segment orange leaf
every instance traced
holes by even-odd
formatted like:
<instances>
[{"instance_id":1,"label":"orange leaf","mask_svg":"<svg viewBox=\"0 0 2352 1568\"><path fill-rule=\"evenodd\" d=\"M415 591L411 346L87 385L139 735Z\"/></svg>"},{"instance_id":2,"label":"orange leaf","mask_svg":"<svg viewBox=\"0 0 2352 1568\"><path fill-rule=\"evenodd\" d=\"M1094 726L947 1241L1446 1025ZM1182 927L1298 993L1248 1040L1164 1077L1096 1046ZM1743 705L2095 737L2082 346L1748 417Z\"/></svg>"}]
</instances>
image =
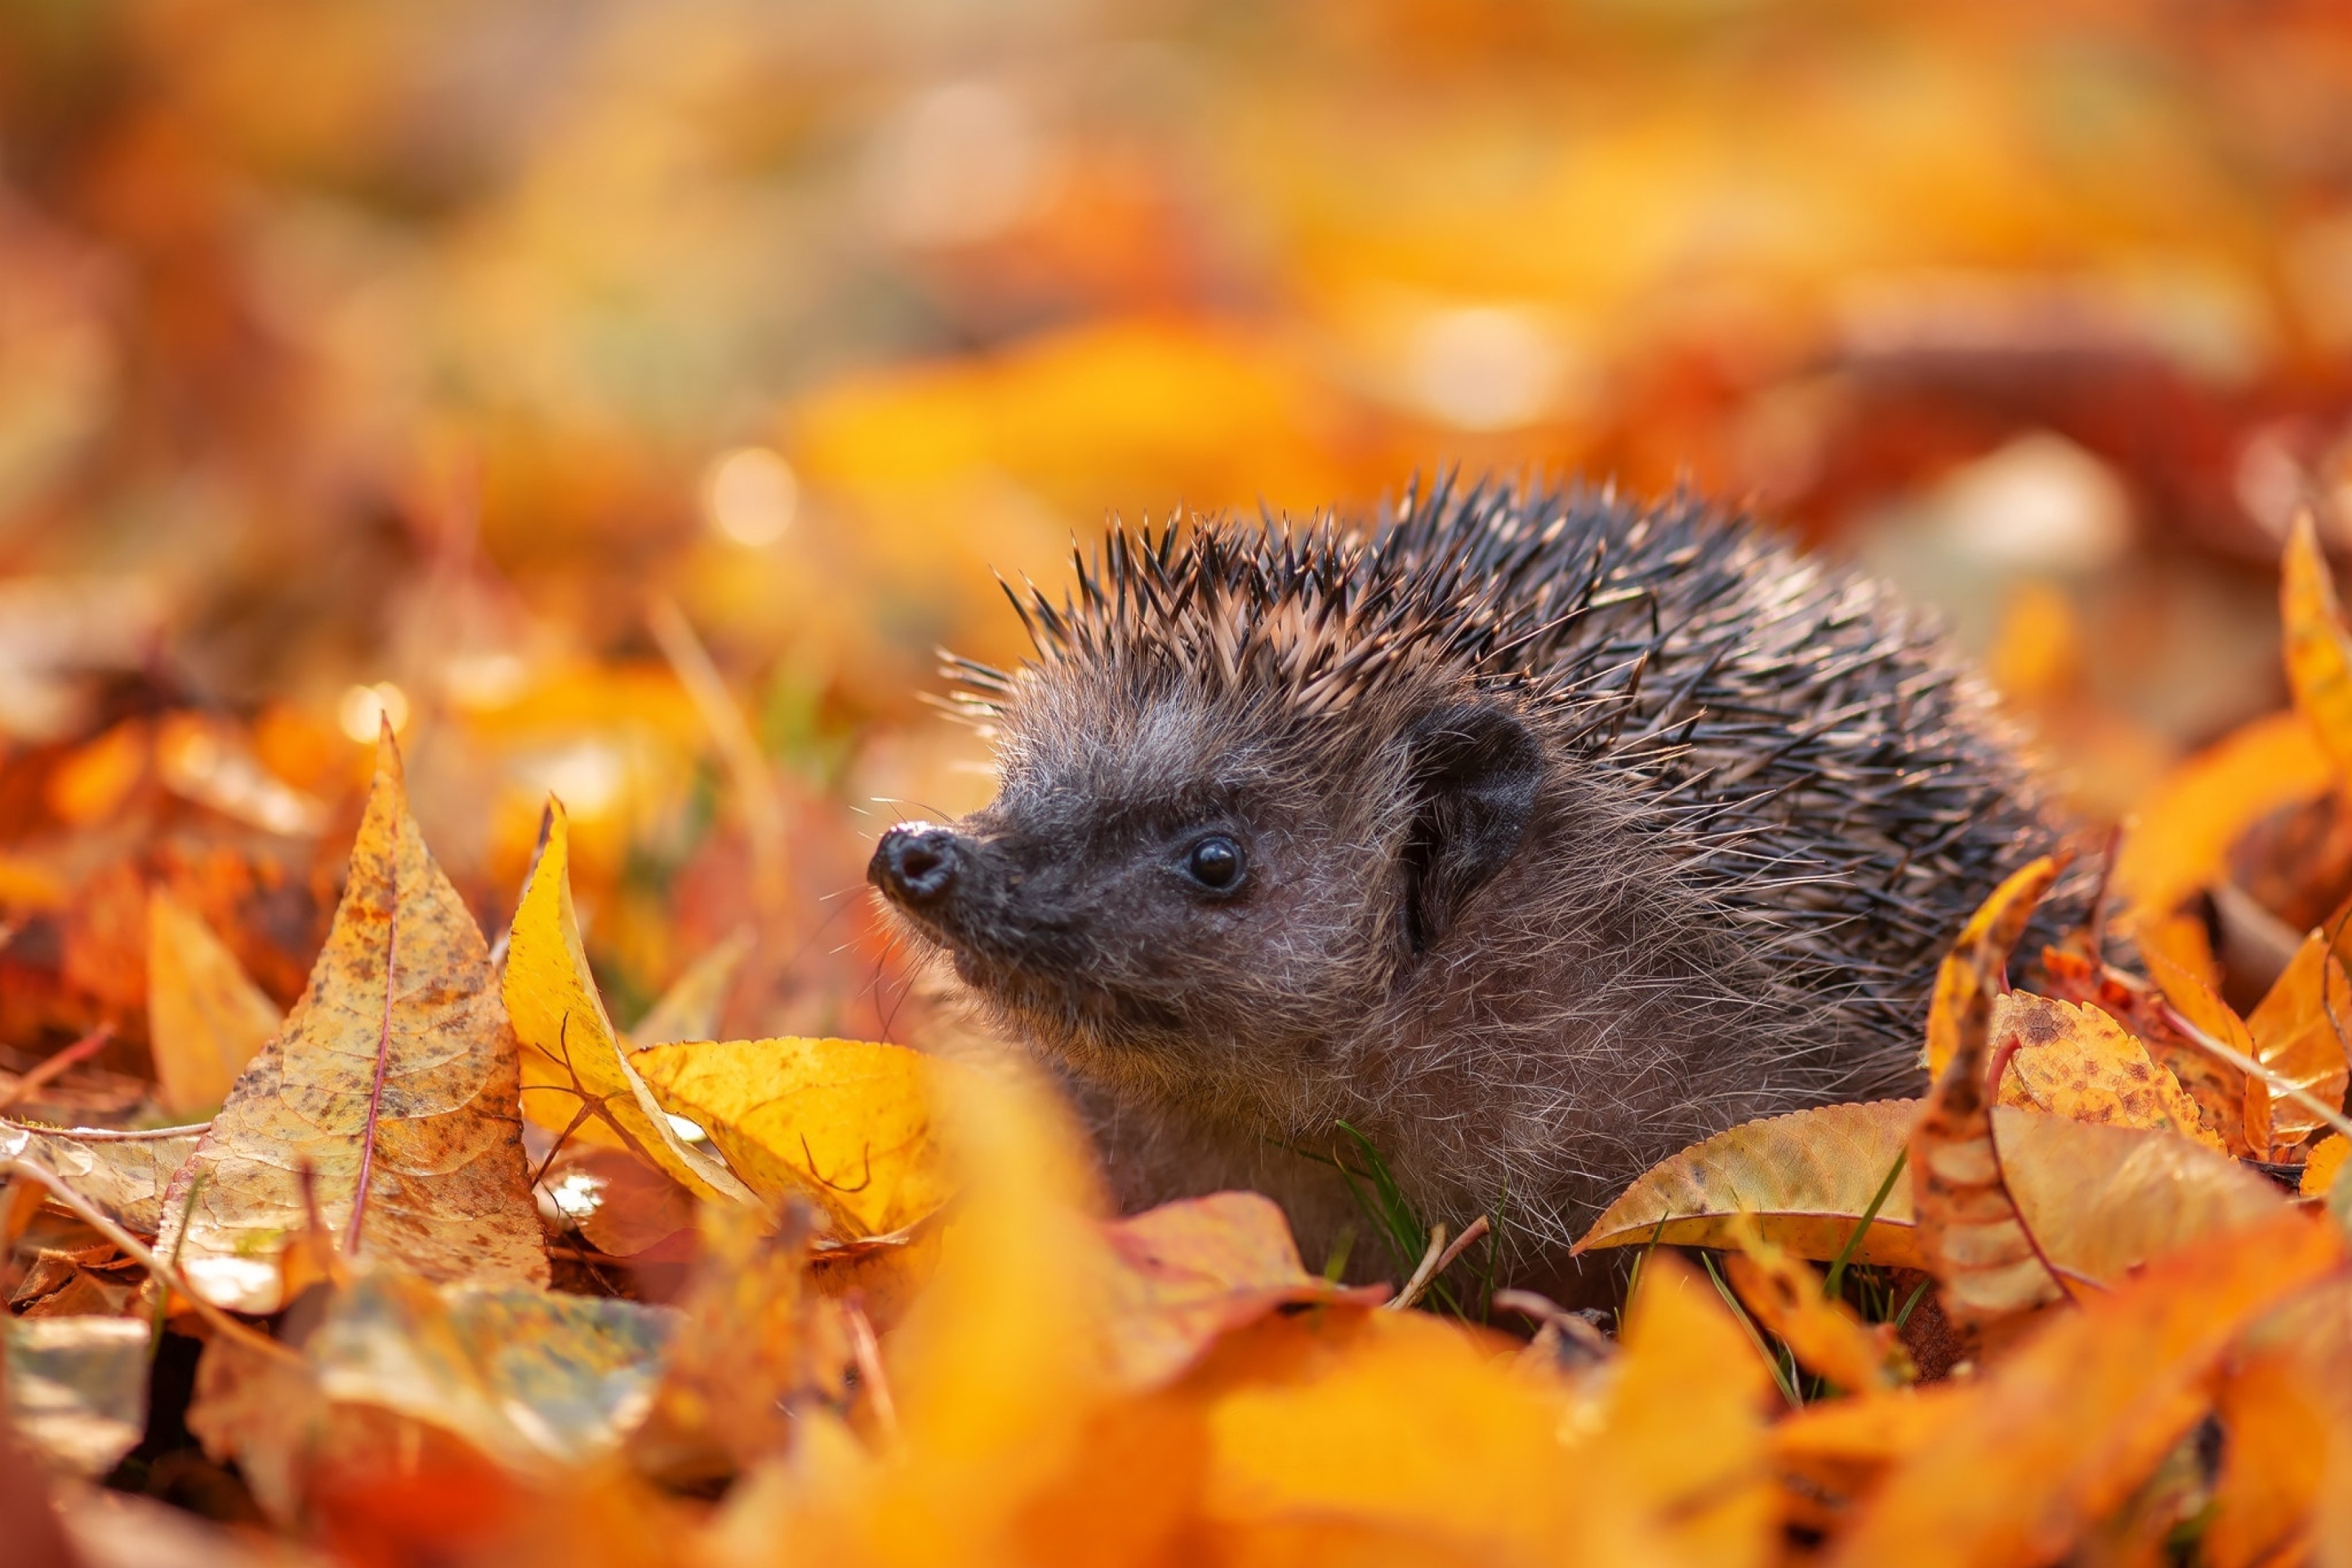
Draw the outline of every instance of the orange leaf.
<instances>
[{"instance_id":1,"label":"orange leaf","mask_svg":"<svg viewBox=\"0 0 2352 1568\"><path fill-rule=\"evenodd\" d=\"M1178 1374L1216 1337L1283 1304L1316 1301L1373 1305L1389 1294L1386 1286L1349 1290L1303 1269L1287 1222L1278 1205L1255 1193L1226 1192L1162 1205L1104 1227L1118 1268L1113 1286L1112 1350L1123 1384L1149 1387Z\"/></svg>"},{"instance_id":2,"label":"orange leaf","mask_svg":"<svg viewBox=\"0 0 2352 1568\"><path fill-rule=\"evenodd\" d=\"M2331 1133L2313 1146L2305 1163L2299 1186L2299 1194L2306 1198L2322 1197L2329 1194L2346 1163L2347 1152L2352 1152L2352 1143L2340 1133Z\"/></svg>"},{"instance_id":3,"label":"orange leaf","mask_svg":"<svg viewBox=\"0 0 2352 1568\"><path fill-rule=\"evenodd\" d=\"M2285 668L2296 709L2310 720L2322 744L2334 762L2339 777L2352 776L2352 634L2348 636L2327 563L2318 542L2313 513L2305 507L2294 520L2282 563L2281 604Z\"/></svg>"},{"instance_id":4,"label":"orange leaf","mask_svg":"<svg viewBox=\"0 0 2352 1568\"><path fill-rule=\"evenodd\" d=\"M1916 1375L1908 1356L1895 1339L1893 1324L1865 1325L1846 1303L1825 1297L1822 1278L1806 1264L1763 1239L1750 1225L1742 1228L1739 1252L1727 1258L1728 1277L1740 1300L1762 1326L1787 1344L1802 1364L1843 1389L1858 1392L1890 1388Z\"/></svg>"},{"instance_id":5,"label":"orange leaf","mask_svg":"<svg viewBox=\"0 0 2352 1568\"><path fill-rule=\"evenodd\" d=\"M1900 1562L1911 1568L1979 1568L2061 1559L2088 1524L2118 1505L2205 1411L2205 1379L2232 1341L2253 1319L2344 1263L2343 1244L2327 1226L2288 1212L2248 1231L2223 1234L2162 1260L2074 1312L2054 1318L1989 1373L1978 1396L1958 1412L1939 1439L1898 1465L1826 1559L1832 1568L1863 1568Z\"/></svg>"},{"instance_id":6,"label":"orange leaf","mask_svg":"<svg viewBox=\"0 0 2352 1568\"><path fill-rule=\"evenodd\" d=\"M2273 1110L2266 1083L2178 1038L2167 1058L2230 1152L2242 1158L2266 1158L2270 1147ZM2255 1043L2246 1025L2220 995L2214 984L2155 949L2143 949L2143 957L2165 1000L2189 1025L2248 1057L2254 1056ZM2168 1027L2144 1022L2147 1036L2177 1034Z\"/></svg>"},{"instance_id":7,"label":"orange leaf","mask_svg":"<svg viewBox=\"0 0 2352 1568\"><path fill-rule=\"evenodd\" d=\"M1932 1079L1941 1079L1968 1031L1973 1027L1980 1037L1989 1019L1991 998L2001 987L2003 968L2033 911L2056 878L2059 866L2045 856L2013 872L1990 895L1964 926L1950 953L1939 963L1928 1021L1923 1063Z\"/></svg>"},{"instance_id":8,"label":"orange leaf","mask_svg":"<svg viewBox=\"0 0 2352 1568\"><path fill-rule=\"evenodd\" d=\"M2280 808L2325 795L2337 776L2334 766L2304 714L2285 711L2250 722L2189 760L2142 804L2117 855L2112 882L2136 931L2171 915L2184 900L2223 877L2228 852L2250 826Z\"/></svg>"},{"instance_id":9,"label":"orange leaf","mask_svg":"<svg viewBox=\"0 0 2352 1568\"><path fill-rule=\"evenodd\" d=\"M2352 1020L2352 984L2330 949L2325 931L2314 931L2305 939L2291 963L2245 1022L2254 1045L2251 1056L2291 1083L2332 1107L2342 1105L2352 1064L2338 1020ZM2272 1093L2269 1159L2281 1159L2325 1124L2312 1110L2292 1097Z\"/></svg>"}]
</instances>

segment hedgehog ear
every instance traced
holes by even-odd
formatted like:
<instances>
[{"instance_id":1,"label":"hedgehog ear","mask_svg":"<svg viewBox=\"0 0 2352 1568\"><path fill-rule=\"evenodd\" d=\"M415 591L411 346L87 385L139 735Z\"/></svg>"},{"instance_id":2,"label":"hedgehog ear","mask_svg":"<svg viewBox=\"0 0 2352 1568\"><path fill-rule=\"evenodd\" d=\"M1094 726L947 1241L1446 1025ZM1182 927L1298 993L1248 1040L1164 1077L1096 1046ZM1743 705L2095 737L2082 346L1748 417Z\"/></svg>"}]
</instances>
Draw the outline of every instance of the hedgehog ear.
<instances>
[{"instance_id":1,"label":"hedgehog ear","mask_svg":"<svg viewBox=\"0 0 2352 1568\"><path fill-rule=\"evenodd\" d=\"M1541 747L1530 727L1518 715L1497 704L1473 702L1448 705L1426 715L1409 733L1413 816L1402 857L1404 884L1404 936L1414 954L1427 950L1456 919L1472 895L1496 875L1517 850L1534 811L1544 774Z\"/></svg>"}]
</instances>

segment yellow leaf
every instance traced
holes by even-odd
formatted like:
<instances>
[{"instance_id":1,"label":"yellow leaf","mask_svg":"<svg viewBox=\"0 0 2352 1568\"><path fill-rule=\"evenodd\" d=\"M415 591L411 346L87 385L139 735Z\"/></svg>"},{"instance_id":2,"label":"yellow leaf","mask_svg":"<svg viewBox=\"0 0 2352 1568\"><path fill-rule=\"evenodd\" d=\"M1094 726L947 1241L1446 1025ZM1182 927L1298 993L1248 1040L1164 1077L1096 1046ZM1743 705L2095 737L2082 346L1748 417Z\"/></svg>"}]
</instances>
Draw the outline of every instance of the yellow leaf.
<instances>
[{"instance_id":1,"label":"yellow leaf","mask_svg":"<svg viewBox=\"0 0 2352 1568\"><path fill-rule=\"evenodd\" d=\"M2253 1229L2223 1233L2157 1262L2074 1311L2054 1317L1990 1371L1981 1392L1953 1416L1939 1438L1899 1464L1828 1554L1831 1568L1871 1568L1897 1562L1914 1568L1964 1568L2061 1560L2086 1527L2121 1503L2208 1406L2206 1381L2232 1339L2263 1312L2343 1264L2343 1247L2330 1228L2296 1214L2278 1214Z\"/></svg>"},{"instance_id":2,"label":"yellow leaf","mask_svg":"<svg viewBox=\"0 0 2352 1568\"><path fill-rule=\"evenodd\" d=\"M220 1106L242 1070L283 1022L279 1009L246 974L234 955L200 917L161 887L149 896L148 999L151 1046L161 1103L173 1114L184 1116Z\"/></svg>"},{"instance_id":3,"label":"yellow leaf","mask_svg":"<svg viewBox=\"0 0 2352 1568\"><path fill-rule=\"evenodd\" d=\"M701 1126L753 1190L772 1200L797 1194L815 1201L844 1238L900 1231L935 1211L951 1191L932 1126L932 1092L942 1065L904 1047L849 1040L783 1038L754 1041L672 1043L638 1051L630 1060L662 1107Z\"/></svg>"},{"instance_id":4,"label":"yellow leaf","mask_svg":"<svg viewBox=\"0 0 2352 1568\"><path fill-rule=\"evenodd\" d=\"M1742 1303L1763 1327L1784 1342L1802 1364L1843 1389L1861 1393L1893 1387L1916 1375L1890 1323L1865 1326L1848 1305L1825 1296L1822 1278L1805 1263L1762 1238L1752 1225L1740 1227L1739 1250L1727 1260L1729 1279Z\"/></svg>"},{"instance_id":5,"label":"yellow leaf","mask_svg":"<svg viewBox=\"0 0 2352 1568\"><path fill-rule=\"evenodd\" d=\"M2256 1060L2330 1107L2342 1105L2352 1064L2337 1019L2352 1019L2352 984L2330 950L2326 932L2315 931L2305 939L2291 963L2245 1022ZM2282 1159L2326 1122L2299 1100L2272 1090L2269 1159Z\"/></svg>"},{"instance_id":6,"label":"yellow leaf","mask_svg":"<svg viewBox=\"0 0 2352 1568\"><path fill-rule=\"evenodd\" d=\"M514 916L502 987L505 1003L529 1066L524 1111L541 1125L561 1133L579 1122L583 1109L635 1150L699 1195L753 1203L750 1189L715 1159L682 1141L622 1049L588 966L570 892L568 817L560 801L550 800L546 840Z\"/></svg>"},{"instance_id":7,"label":"yellow leaf","mask_svg":"<svg viewBox=\"0 0 2352 1568\"><path fill-rule=\"evenodd\" d=\"M398 754L386 730L334 924L303 996L277 1035L247 1068L167 1193L158 1250L170 1257L175 1245L192 1288L216 1305L256 1314L281 1306L277 1255L306 1215L299 1171L313 1170L320 1212L347 1250L396 1264L428 1279L544 1285L550 1275L521 1149L517 1055L482 936L459 896L432 858L407 808ZM195 1197L183 1235L179 1216L192 1192Z\"/></svg>"},{"instance_id":8,"label":"yellow leaf","mask_svg":"<svg viewBox=\"0 0 2352 1568\"><path fill-rule=\"evenodd\" d=\"M1591 1228L1578 1248L1671 1245L1736 1247L1742 1225L1796 1256L1823 1262L1838 1256L1900 1154L1922 1102L1899 1100L1804 1110L1742 1125L1688 1148L1644 1173ZM2068 1279L2105 1285L2148 1259L2218 1231L2244 1226L2274 1213L2287 1200L2269 1180L2220 1153L2173 1133L2080 1122L2032 1110L2000 1106L1990 1119L2015 1209L2053 1266ZM1909 1184L1897 1180L1853 1257L1861 1261L1921 1268Z\"/></svg>"},{"instance_id":9,"label":"yellow leaf","mask_svg":"<svg viewBox=\"0 0 2352 1568\"><path fill-rule=\"evenodd\" d=\"M1690 1146L1639 1177L1590 1227L1576 1249L1631 1246L1732 1247L1743 1215L1755 1224L1761 1237L1801 1257L1824 1261L1837 1257L1900 1157L1920 1102L1909 1100L1820 1108L1748 1122ZM1897 1181L1853 1255L1857 1262L1919 1268L1908 1184Z\"/></svg>"},{"instance_id":10,"label":"yellow leaf","mask_svg":"<svg viewBox=\"0 0 2352 1568\"><path fill-rule=\"evenodd\" d=\"M2297 513L2292 526L2282 565L2281 603L2285 668L2297 710L2310 720L2322 744L2334 762L2339 777L2352 777L2352 634L2348 636L2327 563L2318 542L2314 515L2307 507Z\"/></svg>"},{"instance_id":11,"label":"yellow leaf","mask_svg":"<svg viewBox=\"0 0 2352 1568\"><path fill-rule=\"evenodd\" d=\"M2019 1047L2008 1058L2000 1086L2001 1103L2031 1106L2080 1121L2176 1131L2221 1152L2222 1141L2203 1127L2194 1102L2170 1070L2154 1062L2142 1044L2105 1012L2023 993L2011 993L1999 999L1991 1026L1996 1042L2016 1039Z\"/></svg>"},{"instance_id":12,"label":"yellow leaf","mask_svg":"<svg viewBox=\"0 0 2352 1568\"><path fill-rule=\"evenodd\" d=\"M2270 1145L2273 1109L2265 1082L2181 1041L2169 1054L2176 1075L2198 1101L2206 1124L2221 1136L2228 1152L2243 1158L2266 1158ZM2214 983L2156 948L2143 948L2142 956L2165 1001L2191 1026L2245 1056L2253 1056L2256 1047L2246 1025L2220 995Z\"/></svg>"}]
</instances>

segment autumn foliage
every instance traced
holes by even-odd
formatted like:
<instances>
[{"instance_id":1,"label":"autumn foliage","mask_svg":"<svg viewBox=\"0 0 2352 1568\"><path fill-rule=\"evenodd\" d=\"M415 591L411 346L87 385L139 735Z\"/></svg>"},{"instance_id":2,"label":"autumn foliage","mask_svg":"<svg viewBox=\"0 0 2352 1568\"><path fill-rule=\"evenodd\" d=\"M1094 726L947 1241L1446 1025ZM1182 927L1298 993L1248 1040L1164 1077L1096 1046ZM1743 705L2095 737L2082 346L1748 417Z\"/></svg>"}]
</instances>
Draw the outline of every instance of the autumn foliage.
<instances>
[{"instance_id":1,"label":"autumn foliage","mask_svg":"<svg viewBox=\"0 0 2352 1568\"><path fill-rule=\"evenodd\" d=\"M2352 26L2330 5L1486 5L1435 0L975 7L477 0L78 0L0 10L0 1563L104 1568L1398 1563L2137 1565L2352 1565L2352 641L2335 583L2352 537ZM2084 824L2074 866L2020 864L1951 942L1919 1039L1920 1095L1756 1121L1688 1147L1619 1193L1579 1243L1590 1299L1563 1305L1514 1279L1509 1214L1414 1214L1360 1135L1330 1130L1362 1219L1339 1254L1302 1258L1280 1208L1250 1192L1111 1213L1085 1133L1049 1084L907 965L857 879L877 826L985 798L985 746L920 710L937 647L1004 662L1022 652L989 574L1045 581L1106 511L1361 509L1448 469L1570 473L1747 503L1942 609ZM2100 879L2090 922L2048 944L2024 935L2061 873Z\"/></svg>"}]
</instances>

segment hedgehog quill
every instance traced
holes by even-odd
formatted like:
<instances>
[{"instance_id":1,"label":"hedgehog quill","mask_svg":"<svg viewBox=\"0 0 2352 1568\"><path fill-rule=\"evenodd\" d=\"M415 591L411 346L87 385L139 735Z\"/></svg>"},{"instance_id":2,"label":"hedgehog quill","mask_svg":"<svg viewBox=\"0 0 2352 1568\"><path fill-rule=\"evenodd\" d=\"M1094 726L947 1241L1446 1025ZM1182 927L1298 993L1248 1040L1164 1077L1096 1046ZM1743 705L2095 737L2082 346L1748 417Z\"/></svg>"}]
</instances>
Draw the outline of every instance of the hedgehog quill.
<instances>
[{"instance_id":1,"label":"hedgehog quill","mask_svg":"<svg viewBox=\"0 0 2352 1568\"><path fill-rule=\"evenodd\" d=\"M965 704L995 737L1002 783L994 802L958 824L901 823L881 837L868 876L913 937L945 954L972 999L1059 1074L1095 1128L1116 1196L1129 1207L1236 1185L1283 1200L1312 1260L1353 1217L1345 1188L1316 1160L1342 1121L1370 1138L1421 1214L1460 1220L1507 1200L1521 1277L1558 1279L1575 1231L1634 1174L1688 1142L1759 1114L1916 1089L1916 1055L1934 966L1968 913L2005 872L2063 835L1983 688L1887 590L1686 498L1640 507L1606 491L1439 488L1367 526L1210 523L1154 532L1113 527L1065 599L1016 595L1036 657L1012 672L955 660Z\"/></svg>"}]
</instances>

